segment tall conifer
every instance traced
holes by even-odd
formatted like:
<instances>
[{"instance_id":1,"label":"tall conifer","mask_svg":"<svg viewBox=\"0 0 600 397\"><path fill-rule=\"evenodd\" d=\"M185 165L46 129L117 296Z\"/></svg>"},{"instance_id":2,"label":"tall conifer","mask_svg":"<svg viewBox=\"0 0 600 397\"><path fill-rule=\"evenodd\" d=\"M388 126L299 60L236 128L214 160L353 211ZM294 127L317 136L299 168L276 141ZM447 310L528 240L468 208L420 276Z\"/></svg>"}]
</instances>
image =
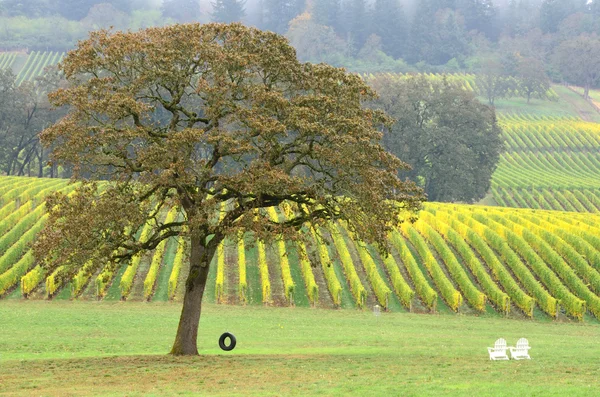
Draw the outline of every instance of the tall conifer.
<instances>
[{"instance_id":1,"label":"tall conifer","mask_svg":"<svg viewBox=\"0 0 600 397\"><path fill-rule=\"evenodd\" d=\"M304 11L306 7L306 0L263 0L261 13L262 19L262 24L261 28L283 34L287 31L289 22Z\"/></svg>"},{"instance_id":2,"label":"tall conifer","mask_svg":"<svg viewBox=\"0 0 600 397\"><path fill-rule=\"evenodd\" d=\"M217 0L211 3L213 8L212 15L212 20L215 22L220 22L227 23L240 21L245 15L245 0Z\"/></svg>"},{"instance_id":3,"label":"tall conifer","mask_svg":"<svg viewBox=\"0 0 600 397\"><path fill-rule=\"evenodd\" d=\"M362 48L366 41L370 33L370 21L368 19L368 13L366 0L351 0L345 3L346 13L346 22L349 39L352 41L352 45L358 50Z\"/></svg>"},{"instance_id":4,"label":"tall conifer","mask_svg":"<svg viewBox=\"0 0 600 397\"><path fill-rule=\"evenodd\" d=\"M342 13L341 0L313 0L312 9L312 16L314 21L318 24L331 27L338 33L343 34L345 30L342 23L343 18Z\"/></svg>"},{"instance_id":5,"label":"tall conifer","mask_svg":"<svg viewBox=\"0 0 600 397\"><path fill-rule=\"evenodd\" d=\"M398 0L375 0L374 7L372 13L372 32L381 38L384 52L398 59L404 55L405 44L407 37L406 20L401 6Z\"/></svg>"}]
</instances>

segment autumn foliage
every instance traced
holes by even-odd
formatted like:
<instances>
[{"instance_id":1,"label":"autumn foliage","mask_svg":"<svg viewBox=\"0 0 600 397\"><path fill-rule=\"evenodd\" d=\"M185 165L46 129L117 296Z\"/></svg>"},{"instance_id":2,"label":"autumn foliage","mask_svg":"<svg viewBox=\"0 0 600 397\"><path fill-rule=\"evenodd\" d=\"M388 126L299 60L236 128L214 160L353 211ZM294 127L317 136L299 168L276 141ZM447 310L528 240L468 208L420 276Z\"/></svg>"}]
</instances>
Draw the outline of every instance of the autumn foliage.
<instances>
[{"instance_id":1,"label":"autumn foliage","mask_svg":"<svg viewBox=\"0 0 600 397\"><path fill-rule=\"evenodd\" d=\"M361 240L376 243L385 251L387 233L402 220L401 211L418 209L423 198L420 188L398 179L398 170L408 166L380 146L381 126L390 123L385 113L363 107L363 103L374 98L374 92L357 76L327 65L302 64L296 58L295 51L282 36L235 24L185 24L143 30L138 32L94 32L65 57L61 66L70 85L51 94L54 105L70 107L68 115L42 133L43 142L54 147L54 161L73 165L76 180L110 179L101 195L95 183L84 184L73 197L57 194L48 201L49 221L36 246L36 255L49 271L64 264L72 275L91 260L90 272L110 263L119 266L143 251L153 249L168 237L186 235L190 240L190 266L182 315L173 354L195 354L200 305L210 262L223 238L250 231L264 241L281 235L298 239L298 229L307 222L323 226L330 219L345 220L350 230ZM286 202L293 215L280 223L259 210ZM160 215L173 205L182 208L185 218L162 223ZM135 240L137 232L146 224L152 228L145 241Z\"/></svg>"}]
</instances>

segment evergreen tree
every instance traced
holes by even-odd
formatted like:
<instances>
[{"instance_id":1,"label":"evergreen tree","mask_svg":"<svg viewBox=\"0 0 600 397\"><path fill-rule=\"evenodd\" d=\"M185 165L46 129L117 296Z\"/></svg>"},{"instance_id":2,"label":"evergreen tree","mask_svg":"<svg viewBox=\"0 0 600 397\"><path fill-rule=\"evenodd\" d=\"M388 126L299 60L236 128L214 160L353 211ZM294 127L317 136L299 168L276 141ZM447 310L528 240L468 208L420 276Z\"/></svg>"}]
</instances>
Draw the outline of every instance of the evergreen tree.
<instances>
[{"instance_id":1,"label":"evergreen tree","mask_svg":"<svg viewBox=\"0 0 600 397\"><path fill-rule=\"evenodd\" d=\"M361 49L365 43L369 34L371 33L368 19L367 18L367 13L368 15L366 0L349 0L347 6L345 3L345 23L348 33L348 39L357 50Z\"/></svg>"},{"instance_id":2,"label":"evergreen tree","mask_svg":"<svg viewBox=\"0 0 600 397\"><path fill-rule=\"evenodd\" d=\"M497 22L497 10L492 0L457 0L457 9L465 19L465 27L467 31L476 30L484 34L491 39L496 39L498 35Z\"/></svg>"},{"instance_id":3,"label":"evergreen tree","mask_svg":"<svg viewBox=\"0 0 600 397\"><path fill-rule=\"evenodd\" d=\"M423 0L418 2L412 21L410 33L409 48L404 57L411 63L415 63L421 61L423 52L427 52L427 48L431 45L432 37L432 29L437 9L437 5L434 0Z\"/></svg>"},{"instance_id":4,"label":"evergreen tree","mask_svg":"<svg viewBox=\"0 0 600 397\"><path fill-rule=\"evenodd\" d=\"M198 19L200 15L200 9L199 4L197 0L164 0L161 9L161 11L164 17L171 18L178 22L187 22L194 21Z\"/></svg>"},{"instance_id":5,"label":"evergreen tree","mask_svg":"<svg viewBox=\"0 0 600 397\"><path fill-rule=\"evenodd\" d=\"M262 21L261 28L282 34L287 32L289 22L304 11L306 4L306 0L262 0Z\"/></svg>"},{"instance_id":6,"label":"evergreen tree","mask_svg":"<svg viewBox=\"0 0 600 397\"><path fill-rule=\"evenodd\" d=\"M595 16L600 16L600 0L594 0L589 3L588 4L588 8L589 12Z\"/></svg>"},{"instance_id":7,"label":"evergreen tree","mask_svg":"<svg viewBox=\"0 0 600 397\"><path fill-rule=\"evenodd\" d=\"M520 36L525 34L535 27L539 13L539 6L532 0L510 0L507 14L504 26L504 33L510 36Z\"/></svg>"},{"instance_id":8,"label":"evergreen tree","mask_svg":"<svg viewBox=\"0 0 600 397\"><path fill-rule=\"evenodd\" d=\"M540 27L544 33L555 33L558 29L558 27L562 21L570 15L577 12L583 12L589 9L587 5L587 0L544 0L540 9Z\"/></svg>"},{"instance_id":9,"label":"evergreen tree","mask_svg":"<svg viewBox=\"0 0 600 397\"><path fill-rule=\"evenodd\" d=\"M584 35L564 41L556 50L555 55L555 62L566 81L579 85L584 87L584 98L589 99L589 92L591 88L597 85L600 80L600 38L595 34L590 35Z\"/></svg>"},{"instance_id":10,"label":"evergreen tree","mask_svg":"<svg viewBox=\"0 0 600 397\"><path fill-rule=\"evenodd\" d=\"M87 15L89 11L94 5L98 3L103 3L99 0L62 0L60 1L56 1L54 7L56 12L62 16L68 19L73 20L81 20Z\"/></svg>"},{"instance_id":11,"label":"evergreen tree","mask_svg":"<svg viewBox=\"0 0 600 397\"><path fill-rule=\"evenodd\" d=\"M313 0L312 14L313 19L317 24L332 27L337 33L345 33L343 28L342 19L342 9L340 0Z\"/></svg>"},{"instance_id":12,"label":"evergreen tree","mask_svg":"<svg viewBox=\"0 0 600 397\"><path fill-rule=\"evenodd\" d=\"M381 38L384 52L389 55L395 58L401 58L404 54L404 48L407 37L406 22L401 6L398 0L375 0L371 21L372 27L372 32Z\"/></svg>"},{"instance_id":13,"label":"evergreen tree","mask_svg":"<svg viewBox=\"0 0 600 397\"><path fill-rule=\"evenodd\" d=\"M468 56L470 52L469 43L469 37L464 25L464 19L460 13L451 9L442 9L437 12L435 18L435 25L432 47L432 51L426 59L427 62L439 65L444 64L452 59L461 58Z\"/></svg>"},{"instance_id":14,"label":"evergreen tree","mask_svg":"<svg viewBox=\"0 0 600 397\"><path fill-rule=\"evenodd\" d=\"M452 0L423 0L419 2L414 16L410 36L410 47L406 58L411 62L415 63L421 61L436 65L443 64L454 58L467 56L469 51L469 43L467 33L464 26L464 19L461 14L455 11L456 2Z\"/></svg>"},{"instance_id":15,"label":"evergreen tree","mask_svg":"<svg viewBox=\"0 0 600 397\"><path fill-rule=\"evenodd\" d=\"M245 16L245 0L217 0L211 3L213 8L212 17L213 22L218 22L229 23L239 21Z\"/></svg>"}]
</instances>

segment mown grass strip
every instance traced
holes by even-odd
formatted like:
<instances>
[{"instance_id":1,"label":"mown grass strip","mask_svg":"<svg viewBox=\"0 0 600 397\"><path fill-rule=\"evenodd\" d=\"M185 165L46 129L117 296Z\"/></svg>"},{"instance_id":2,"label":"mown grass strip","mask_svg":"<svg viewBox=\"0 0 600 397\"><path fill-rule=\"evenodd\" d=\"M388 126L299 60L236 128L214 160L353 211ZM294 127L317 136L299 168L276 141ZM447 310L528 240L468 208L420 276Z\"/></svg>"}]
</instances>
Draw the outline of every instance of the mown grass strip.
<instances>
[{"instance_id":1,"label":"mown grass strip","mask_svg":"<svg viewBox=\"0 0 600 397\"><path fill-rule=\"evenodd\" d=\"M436 211L436 219L442 222L449 224L464 240L464 242L469 244L481 257L490 270L493 277L505 290L512 300L528 317L532 317L535 305L535 300L530 296L526 294L516 282L513 277L500 261L489 245L474 231L468 226L457 219L448 212ZM499 309L507 314L504 298L497 299L502 303Z\"/></svg>"},{"instance_id":2,"label":"mown grass strip","mask_svg":"<svg viewBox=\"0 0 600 397\"><path fill-rule=\"evenodd\" d=\"M436 285L444 300L453 311L458 311L463 302L463 298L460 292L456 290L441 268L424 239L413 226L408 223L403 223L400 229L404 235L416 249L424 265L427 269L433 281Z\"/></svg>"},{"instance_id":3,"label":"mown grass strip","mask_svg":"<svg viewBox=\"0 0 600 397\"><path fill-rule=\"evenodd\" d=\"M567 310L568 314L578 319L582 319L586 309L586 302L572 294L564 285L552 270L546 265L544 261L529 245L520 235L514 232L507 227L489 218L489 214L483 214L479 212L474 212L473 217L480 222L489 225L507 241L509 245L523 257L527 264L534 270L536 275L556 298L560 299L560 304Z\"/></svg>"},{"instance_id":4,"label":"mown grass strip","mask_svg":"<svg viewBox=\"0 0 600 397\"><path fill-rule=\"evenodd\" d=\"M144 281L144 300L149 301L153 295L159 270L163 262L164 253L168 239L163 239L155 248L150 267L148 272ZM179 209L175 206L169 210L163 224L172 223L178 217Z\"/></svg>"},{"instance_id":5,"label":"mown grass strip","mask_svg":"<svg viewBox=\"0 0 600 397\"><path fill-rule=\"evenodd\" d=\"M356 271L355 267L344 238L341 232L339 223L330 223L328 228L337 251L343 269L350 286L356 305L360 308L364 308L367 297L367 292L362 283Z\"/></svg>"},{"instance_id":6,"label":"mown grass strip","mask_svg":"<svg viewBox=\"0 0 600 397\"><path fill-rule=\"evenodd\" d=\"M423 221L416 221L415 227L433 246L446 266L453 280L456 282L467 301L473 308L479 311L485 311L486 296L473 284L453 253L444 240L430 225Z\"/></svg>"},{"instance_id":7,"label":"mown grass strip","mask_svg":"<svg viewBox=\"0 0 600 397\"><path fill-rule=\"evenodd\" d=\"M434 289L430 286L427 280L421 271L412 254L409 248L407 247L403 237L396 231L392 231L388 238L399 253L401 259L406 269L414 284L416 292L422 301L431 311L435 311L438 298L438 296Z\"/></svg>"},{"instance_id":8,"label":"mown grass strip","mask_svg":"<svg viewBox=\"0 0 600 397\"><path fill-rule=\"evenodd\" d=\"M469 227L482 238L496 251L511 270L515 276L527 290L536 300L539 307L550 316L554 317L558 314L559 306L559 301L548 292L536 278L529 269L523 262L520 257L511 247L507 242L504 236L500 234L485 223L480 222L472 216L472 212L466 209L462 209L455 215L457 219ZM526 313L530 312L527 307Z\"/></svg>"},{"instance_id":9,"label":"mown grass strip","mask_svg":"<svg viewBox=\"0 0 600 397\"><path fill-rule=\"evenodd\" d=\"M479 260L461 236L448 224L443 222L429 212L422 211L421 218L444 237L456 250L463 260L487 295L489 299L501 313L506 314L510 313L510 298L507 294L500 290L496 284L489 275ZM480 310L484 310L485 306L485 301L484 306Z\"/></svg>"}]
</instances>

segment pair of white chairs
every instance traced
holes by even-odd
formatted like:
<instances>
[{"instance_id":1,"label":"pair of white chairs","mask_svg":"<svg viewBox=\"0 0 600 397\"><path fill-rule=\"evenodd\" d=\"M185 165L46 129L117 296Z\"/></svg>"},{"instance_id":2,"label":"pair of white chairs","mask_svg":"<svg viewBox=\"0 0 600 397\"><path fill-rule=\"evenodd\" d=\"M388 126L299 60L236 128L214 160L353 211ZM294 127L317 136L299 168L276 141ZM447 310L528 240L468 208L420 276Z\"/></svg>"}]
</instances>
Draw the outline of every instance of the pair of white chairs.
<instances>
[{"instance_id":1,"label":"pair of white chairs","mask_svg":"<svg viewBox=\"0 0 600 397\"><path fill-rule=\"evenodd\" d=\"M532 359L529 355L529 351L530 347L527 339L522 338L517 341L516 347L507 346L505 339L501 338L495 342L494 347L488 347L489 357L490 355L490 360L510 360L507 354L507 350L511 351L510 352L511 358L516 360L525 359Z\"/></svg>"}]
</instances>

